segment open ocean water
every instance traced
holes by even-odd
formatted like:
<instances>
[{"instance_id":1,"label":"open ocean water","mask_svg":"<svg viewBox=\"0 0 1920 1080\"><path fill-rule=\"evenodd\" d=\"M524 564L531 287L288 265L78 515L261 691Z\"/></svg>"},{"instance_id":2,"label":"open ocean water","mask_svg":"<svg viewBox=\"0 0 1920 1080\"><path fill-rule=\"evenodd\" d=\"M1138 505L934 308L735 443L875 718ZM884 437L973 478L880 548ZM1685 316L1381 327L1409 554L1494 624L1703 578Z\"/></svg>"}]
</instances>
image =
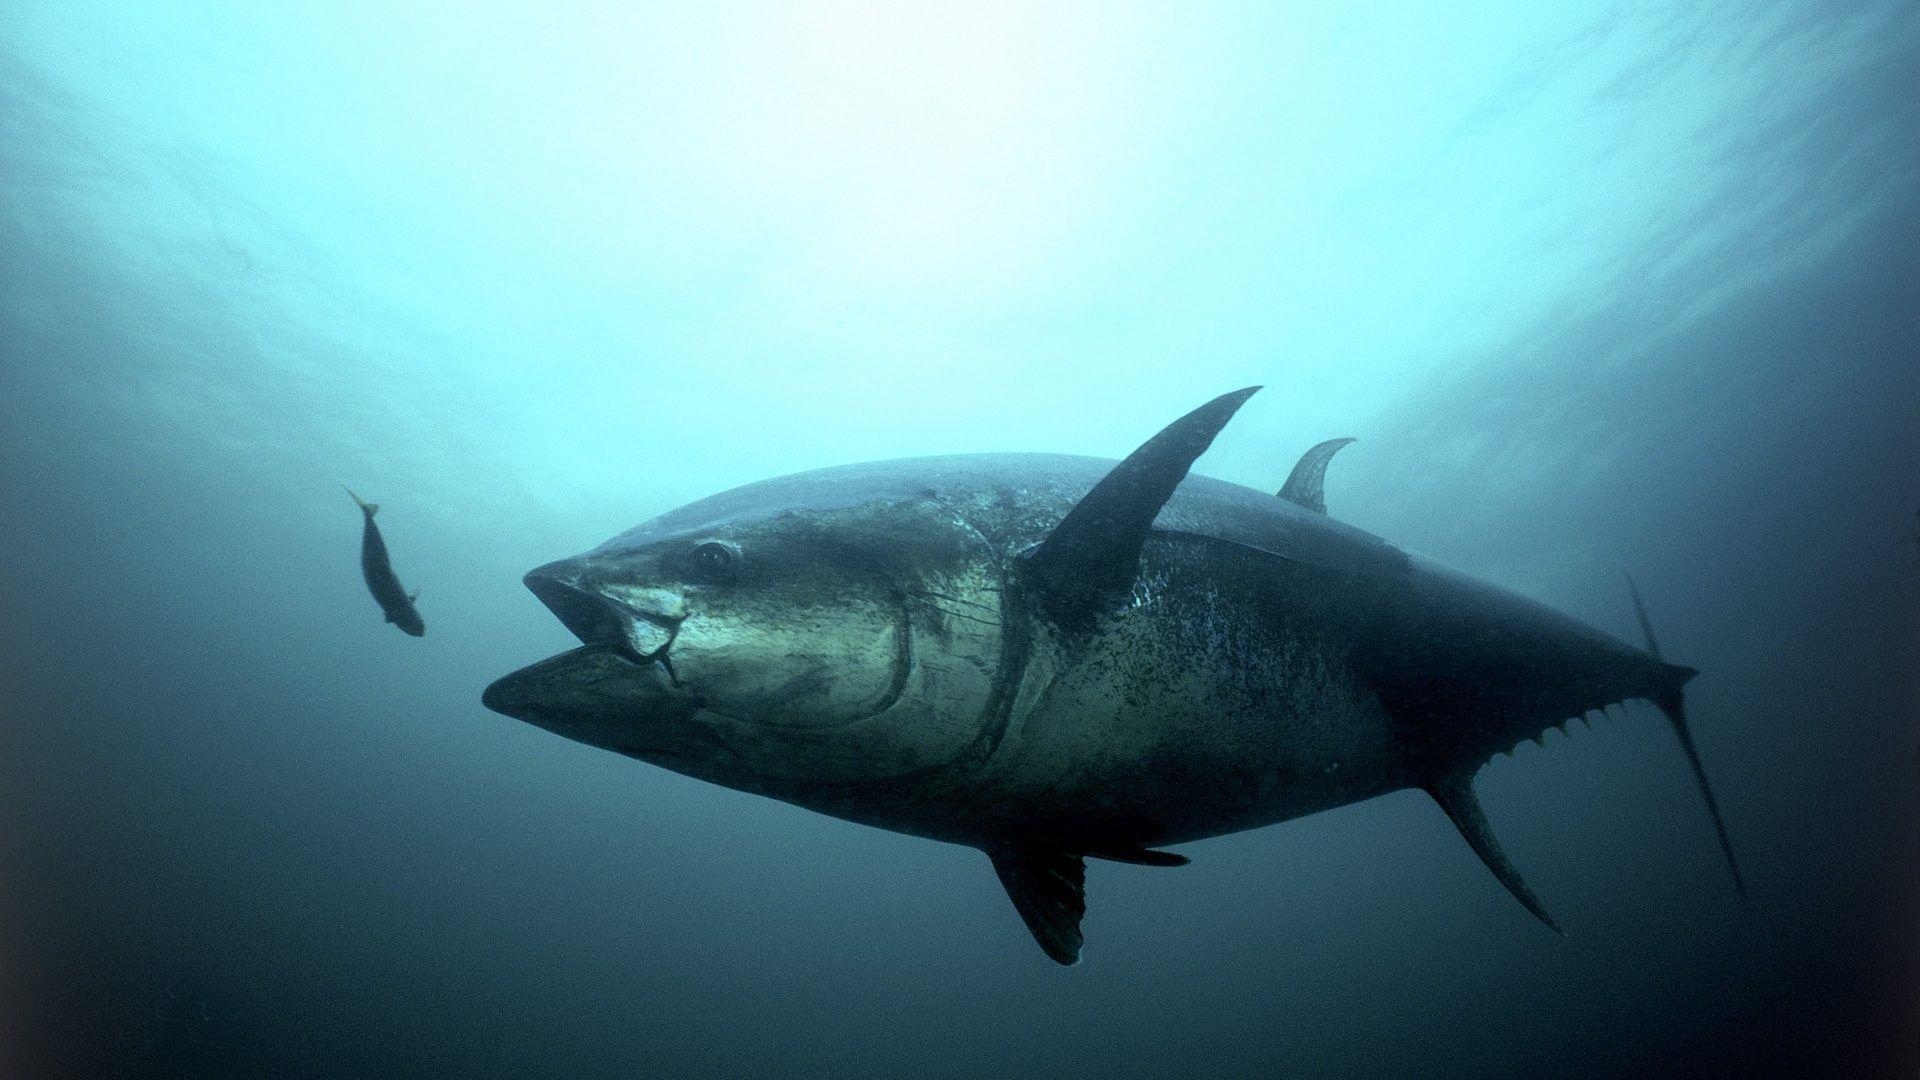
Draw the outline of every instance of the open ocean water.
<instances>
[{"instance_id":1,"label":"open ocean water","mask_svg":"<svg viewBox=\"0 0 1920 1080\"><path fill-rule=\"evenodd\" d=\"M13 0L0 10L0 1075L11 1077L1915 1077L1920 1071L1920 8L1910 2L1471 5L72 3ZM1027 451L1120 457L1192 405L1264 383L1195 471L1272 491L1308 445L1352 435L1326 481L1332 516L1639 642L1621 571L1635 575L1668 658L1697 667L1688 711L1751 894L1740 904L1674 736L1649 705L1493 759L1477 780L1487 818L1565 936L1513 903L1426 796L1410 791L1182 847L1186 869L1091 865L1084 963L1051 964L976 851L847 823L575 744L481 707L488 682L575 643L519 577L706 493L807 468L930 454ZM384 624L359 575L360 516L340 485L366 496L427 626L417 641Z\"/></svg>"}]
</instances>

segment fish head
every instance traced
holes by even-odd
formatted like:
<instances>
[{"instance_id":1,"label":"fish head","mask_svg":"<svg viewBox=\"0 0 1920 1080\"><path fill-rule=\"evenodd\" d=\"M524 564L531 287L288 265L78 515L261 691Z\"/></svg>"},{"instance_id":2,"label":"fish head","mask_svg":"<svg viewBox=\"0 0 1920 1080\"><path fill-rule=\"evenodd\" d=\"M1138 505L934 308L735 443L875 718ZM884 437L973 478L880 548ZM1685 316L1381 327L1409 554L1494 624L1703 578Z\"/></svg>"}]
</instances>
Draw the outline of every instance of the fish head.
<instances>
[{"instance_id":1,"label":"fish head","mask_svg":"<svg viewBox=\"0 0 1920 1080\"><path fill-rule=\"evenodd\" d=\"M525 584L582 643L581 647L503 677L485 691L486 707L573 739L726 785L806 803L811 788L901 775L955 759L978 734L999 653L998 579L983 541L937 502L918 496L847 500L845 491L823 499L706 500L643 525L586 554L541 566L526 575Z\"/></svg>"}]
</instances>

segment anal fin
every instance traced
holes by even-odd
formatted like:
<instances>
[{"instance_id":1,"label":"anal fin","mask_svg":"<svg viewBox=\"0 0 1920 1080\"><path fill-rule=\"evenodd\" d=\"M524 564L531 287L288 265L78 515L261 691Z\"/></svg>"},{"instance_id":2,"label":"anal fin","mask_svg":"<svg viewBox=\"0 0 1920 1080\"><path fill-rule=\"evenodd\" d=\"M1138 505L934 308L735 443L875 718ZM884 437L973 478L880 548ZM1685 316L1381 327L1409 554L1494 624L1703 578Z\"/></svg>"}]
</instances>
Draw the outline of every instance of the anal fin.
<instances>
[{"instance_id":1,"label":"anal fin","mask_svg":"<svg viewBox=\"0 0 1920 1080\"><path fill-rule=\"evenodd\" d=\"M1047 955L1061 965L1077 964L1083 941L1080 923L1085 911L1085 865L1082 857L1052 850L1010 848L987 852L997 874L1024 923Z\"/></svg>"},{"instance_id":2,"label":"anal fin","mask_svg":"<svg viewBox=\"0 0 1920 1080\"><path fill-rule=\"evenodd\" d=\"M1446 813L1485 865L1517 900L1550 929L1560 934L1560 929L1508 859L1494 837L1472 791L1470 774L1456 774L1428 784L1425 788Z\"/></svg>"}]
</instances>

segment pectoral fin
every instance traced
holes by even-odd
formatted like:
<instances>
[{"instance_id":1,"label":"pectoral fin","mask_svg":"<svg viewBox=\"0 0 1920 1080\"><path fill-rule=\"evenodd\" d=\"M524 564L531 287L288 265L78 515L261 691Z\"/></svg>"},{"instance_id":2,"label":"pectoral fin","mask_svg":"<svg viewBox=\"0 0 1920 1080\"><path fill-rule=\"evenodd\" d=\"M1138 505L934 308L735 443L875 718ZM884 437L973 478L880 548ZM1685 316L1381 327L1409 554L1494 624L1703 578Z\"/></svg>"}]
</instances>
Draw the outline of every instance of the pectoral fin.
<instances>
[{"instance_id":1,"label":"pectoral fin","mask_svg":"<svg viewBox=\"0 0 1920 1080\"><path fill-rule=\"evenodd\" d=\"M1065 965L1077 964L1083 940L1079 924L1085 912L1085 865L1082 857L1043 849L1005 849L987 852L999 878L1023 921L1046 954L1056 962Z\"/></svg>"},{"instance_id":2,"label":"pectoral fin","mask_svg":"<svg viewBox=\"0 0 1920 1080\"><path fill-rule=\"evenodd\" d=\"M1186 856L1133 845L1111 845L1085 851L1085 856L1110 861L1138 865L1161 867L1175 867L1188 865L1190 861Z\"/></svg>"}]
</instances>

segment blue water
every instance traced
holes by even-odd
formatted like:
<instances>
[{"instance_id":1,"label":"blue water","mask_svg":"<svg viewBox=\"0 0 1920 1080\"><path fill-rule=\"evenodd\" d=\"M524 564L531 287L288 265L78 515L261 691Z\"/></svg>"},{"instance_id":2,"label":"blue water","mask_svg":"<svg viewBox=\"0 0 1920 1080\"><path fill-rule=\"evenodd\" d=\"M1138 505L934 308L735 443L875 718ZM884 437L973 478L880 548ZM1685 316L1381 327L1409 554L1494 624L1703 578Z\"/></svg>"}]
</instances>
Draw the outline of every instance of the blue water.
<instances>
[{"instance_id":1,"label":"blue water","mask_svg":"<svg viewBox=\"0 0 1920 1080\"><path fill-rule=\"evenodd\" d=\"M1911 4L1160 6L154 4L11 2L0 14L0 1075L589 1077L1914 1076L1920 1064L1920 94L1920 11ZM1505 847L1568 933L1548 933L1499 888L1424 795L1402 794L1184 848L1190 868L1091 867L1085 962L1059 969L1037 951L978 853L838 822L573 744L479 706L488 681L573 642L518 576L708 492L805 468L922 454L1020 450L1119 456L1191 405L1263 382L1198 471L1270 489L1309 444L1352 435L1327 483L1335 516L1633 639L1620 570L1637 575L1669 656L1704 671L1688 688L1693 725L1753 894L1740 906L1673 738L1650 708L1493 760L1478 787ZM417 641L382 624L357 572L360 519L340 482L370 497L429 630Z\"/></svg>"}]
</instances>

